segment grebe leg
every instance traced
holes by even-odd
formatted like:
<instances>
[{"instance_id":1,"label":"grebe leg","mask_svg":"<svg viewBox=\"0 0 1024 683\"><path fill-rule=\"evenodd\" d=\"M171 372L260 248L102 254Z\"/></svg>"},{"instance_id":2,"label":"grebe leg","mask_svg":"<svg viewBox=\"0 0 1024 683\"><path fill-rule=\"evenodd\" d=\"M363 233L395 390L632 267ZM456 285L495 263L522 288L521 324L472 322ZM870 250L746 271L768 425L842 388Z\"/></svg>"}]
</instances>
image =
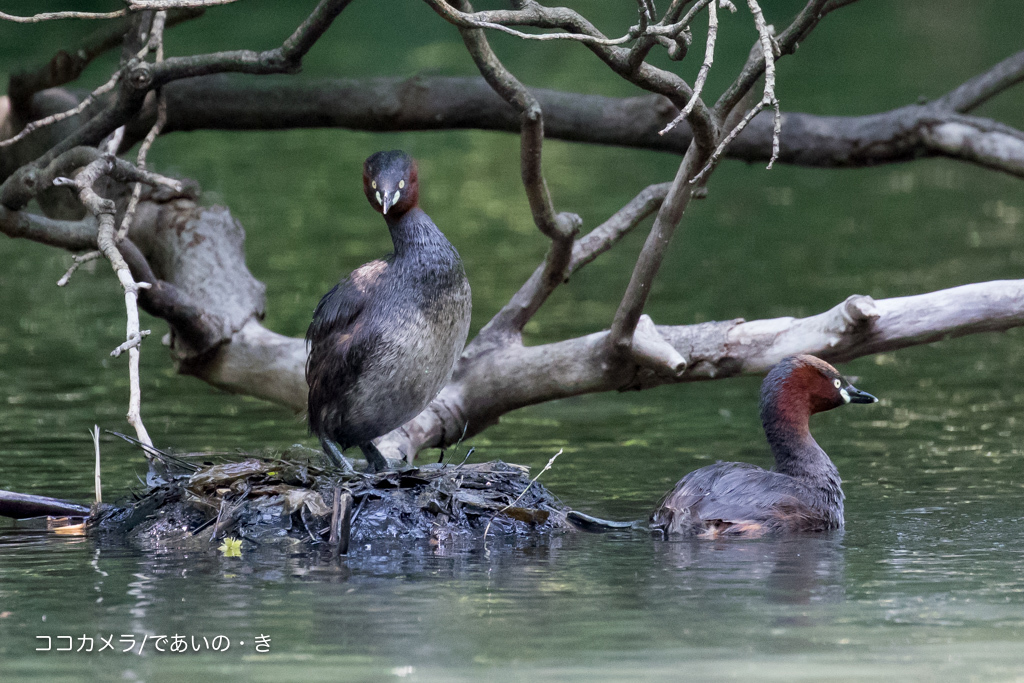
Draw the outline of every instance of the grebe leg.
<instances>
[{"instance_id":1,"label":"grebe leg","mask_svg":"<svg viewBox=\"0 0 1024 683\"><path fill-rule=\"evenodd\" d=\"M339 447L334 441L326 439L321 439L321 445L329 460L332 464L346 472L350 472L354 473L354 469L348 459L344 457Z\"/></svg>"},{"instance_id":2,"label":"grebe leg","mask_svg":"<svg viewBox=\"0 0 1024 683\"><path fill-rule=\"evenodd\" d=\"M367 442L369 443L358 445L363 453L368 463L366 473L375 473L389 469L389 464L385 457L383 456L372 442Z\"/></svg>"}]
</instances>

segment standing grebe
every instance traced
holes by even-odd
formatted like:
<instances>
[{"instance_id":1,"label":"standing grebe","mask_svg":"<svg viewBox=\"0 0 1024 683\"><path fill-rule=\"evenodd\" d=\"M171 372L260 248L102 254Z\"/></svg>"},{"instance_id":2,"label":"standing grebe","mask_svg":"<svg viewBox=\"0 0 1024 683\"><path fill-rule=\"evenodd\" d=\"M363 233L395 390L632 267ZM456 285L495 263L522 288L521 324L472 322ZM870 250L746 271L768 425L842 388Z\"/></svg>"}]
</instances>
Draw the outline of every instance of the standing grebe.
<instances>
[{"instance_id":1,"label":"standing grebe","mask_svg":"<svg viewBox=\"0 0 1024 683\"><path fill-rule=\"evenodd\" d=\"M786 357L768 373L761 387L760 416L776 466L771 472L748 463L720 462L689 473L662 500L651 518L651 527L667 535L684 534L713 536L726 535L757 536L774 531L821 531L841 528L844 524L841 482L837 469L809 432L809 415L850 403L875 403L877 398L855 388L831 365L809 354Z\"/></svg>"},{"instance_id":2,"label":"standing grebe","mask_svg":"<svg viewBox=\"0 0 1024 683\"><path fill-rule=\"evenodd\" d=\"M448 381L467 340L471 310L471 292L459 254L429 217L418 207L418 172L416 162L402 151L377 152L364 161L363 189L373 208L383 214L393 242L394 254L358 267L320 300L307 333L309 352L306 369L309 430L319 438L325 451L338 466L345 466L339 450L358 445L367 460L369 473L388 468L388 463L371 441L406 423L424 409Z\"/></svg>"}]
</instances>

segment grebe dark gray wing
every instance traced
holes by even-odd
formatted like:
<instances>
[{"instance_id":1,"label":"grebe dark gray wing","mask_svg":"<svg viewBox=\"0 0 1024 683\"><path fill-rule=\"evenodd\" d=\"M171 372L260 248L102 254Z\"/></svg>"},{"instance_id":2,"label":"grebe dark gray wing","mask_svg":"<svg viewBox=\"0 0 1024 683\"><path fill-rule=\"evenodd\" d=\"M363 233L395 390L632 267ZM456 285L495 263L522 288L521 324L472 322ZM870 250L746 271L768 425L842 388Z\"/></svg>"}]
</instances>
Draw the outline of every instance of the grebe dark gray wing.
<instances>
[{"instance_id":1,"label":"grebe dark gray wing","mask_svg":"<svg viewBox=\"0 0 1024 683\"><path fill-rule=\"evenodd\" d=\"M659 504L651 518L652 526L668 535L685 534L738 534L754 536L783 529L808 529L819 526L814 520L820 516L813 507L803 502L809 498L808 488L792 477L769 471L748 463L736 462L721 462L689 473Z\"/></svg>"}]
</instances>

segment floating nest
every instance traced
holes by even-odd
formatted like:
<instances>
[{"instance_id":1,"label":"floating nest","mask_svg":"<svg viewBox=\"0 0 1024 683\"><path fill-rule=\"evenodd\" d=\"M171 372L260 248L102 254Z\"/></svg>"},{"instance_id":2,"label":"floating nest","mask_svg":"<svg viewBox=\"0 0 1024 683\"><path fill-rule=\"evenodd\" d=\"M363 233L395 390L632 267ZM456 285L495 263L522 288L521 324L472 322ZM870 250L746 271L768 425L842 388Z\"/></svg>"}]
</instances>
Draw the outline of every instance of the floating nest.
<instances>
[{"instance_id":1,"label":"floating nest","mask_svg":"<svg viewBox=\"0 0 1024 683\"><path fill-rule=\"evenodd\" d=\"M525 537L580 530L592 531L631 527L628 523L609 523L569 509L537 481L531 481L528 467L498 461L454 464L436 463L372 474L323 468L320 453L297 445L281 454L197 466L195 457L210 458L209 454L177 455L143 446L155 461L148 489L119 504L95 506L92 510L72 504L66 513L74 516L75 509L90 510L81 531L106 537L116 536L133 545L149 548L193 548L229 538L258 545L279 544L324 549L339 554L378 541L426 541L433 545L474 543L490 537ZM4 499L0 495L0 514L23 516L4 511Z\"/></svg>"}]
</instances>

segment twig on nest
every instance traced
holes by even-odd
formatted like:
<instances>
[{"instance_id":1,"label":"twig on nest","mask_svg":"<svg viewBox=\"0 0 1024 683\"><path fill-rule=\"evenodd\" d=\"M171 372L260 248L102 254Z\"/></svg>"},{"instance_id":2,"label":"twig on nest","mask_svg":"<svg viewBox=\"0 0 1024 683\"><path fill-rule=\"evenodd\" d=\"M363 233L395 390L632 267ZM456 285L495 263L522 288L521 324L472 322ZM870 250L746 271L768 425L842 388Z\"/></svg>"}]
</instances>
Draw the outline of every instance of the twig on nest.
<instances>
[{"instance_id":1,"label":"twig on nest","mask_svg":"<svg viewBox=\"0 0 1024 683\"><path fill-rule=\"evenodd\" d=\"M560 449L547 463L541 471L530 481L517 498L497 512L491 517L486 526L483 536L484 540L486 540L491 524L496 516L508 510L513 507L518 503L537 480L547 471L552 467L556 459L562 454L564 449Z\"/></svg>"}]
</instances>

